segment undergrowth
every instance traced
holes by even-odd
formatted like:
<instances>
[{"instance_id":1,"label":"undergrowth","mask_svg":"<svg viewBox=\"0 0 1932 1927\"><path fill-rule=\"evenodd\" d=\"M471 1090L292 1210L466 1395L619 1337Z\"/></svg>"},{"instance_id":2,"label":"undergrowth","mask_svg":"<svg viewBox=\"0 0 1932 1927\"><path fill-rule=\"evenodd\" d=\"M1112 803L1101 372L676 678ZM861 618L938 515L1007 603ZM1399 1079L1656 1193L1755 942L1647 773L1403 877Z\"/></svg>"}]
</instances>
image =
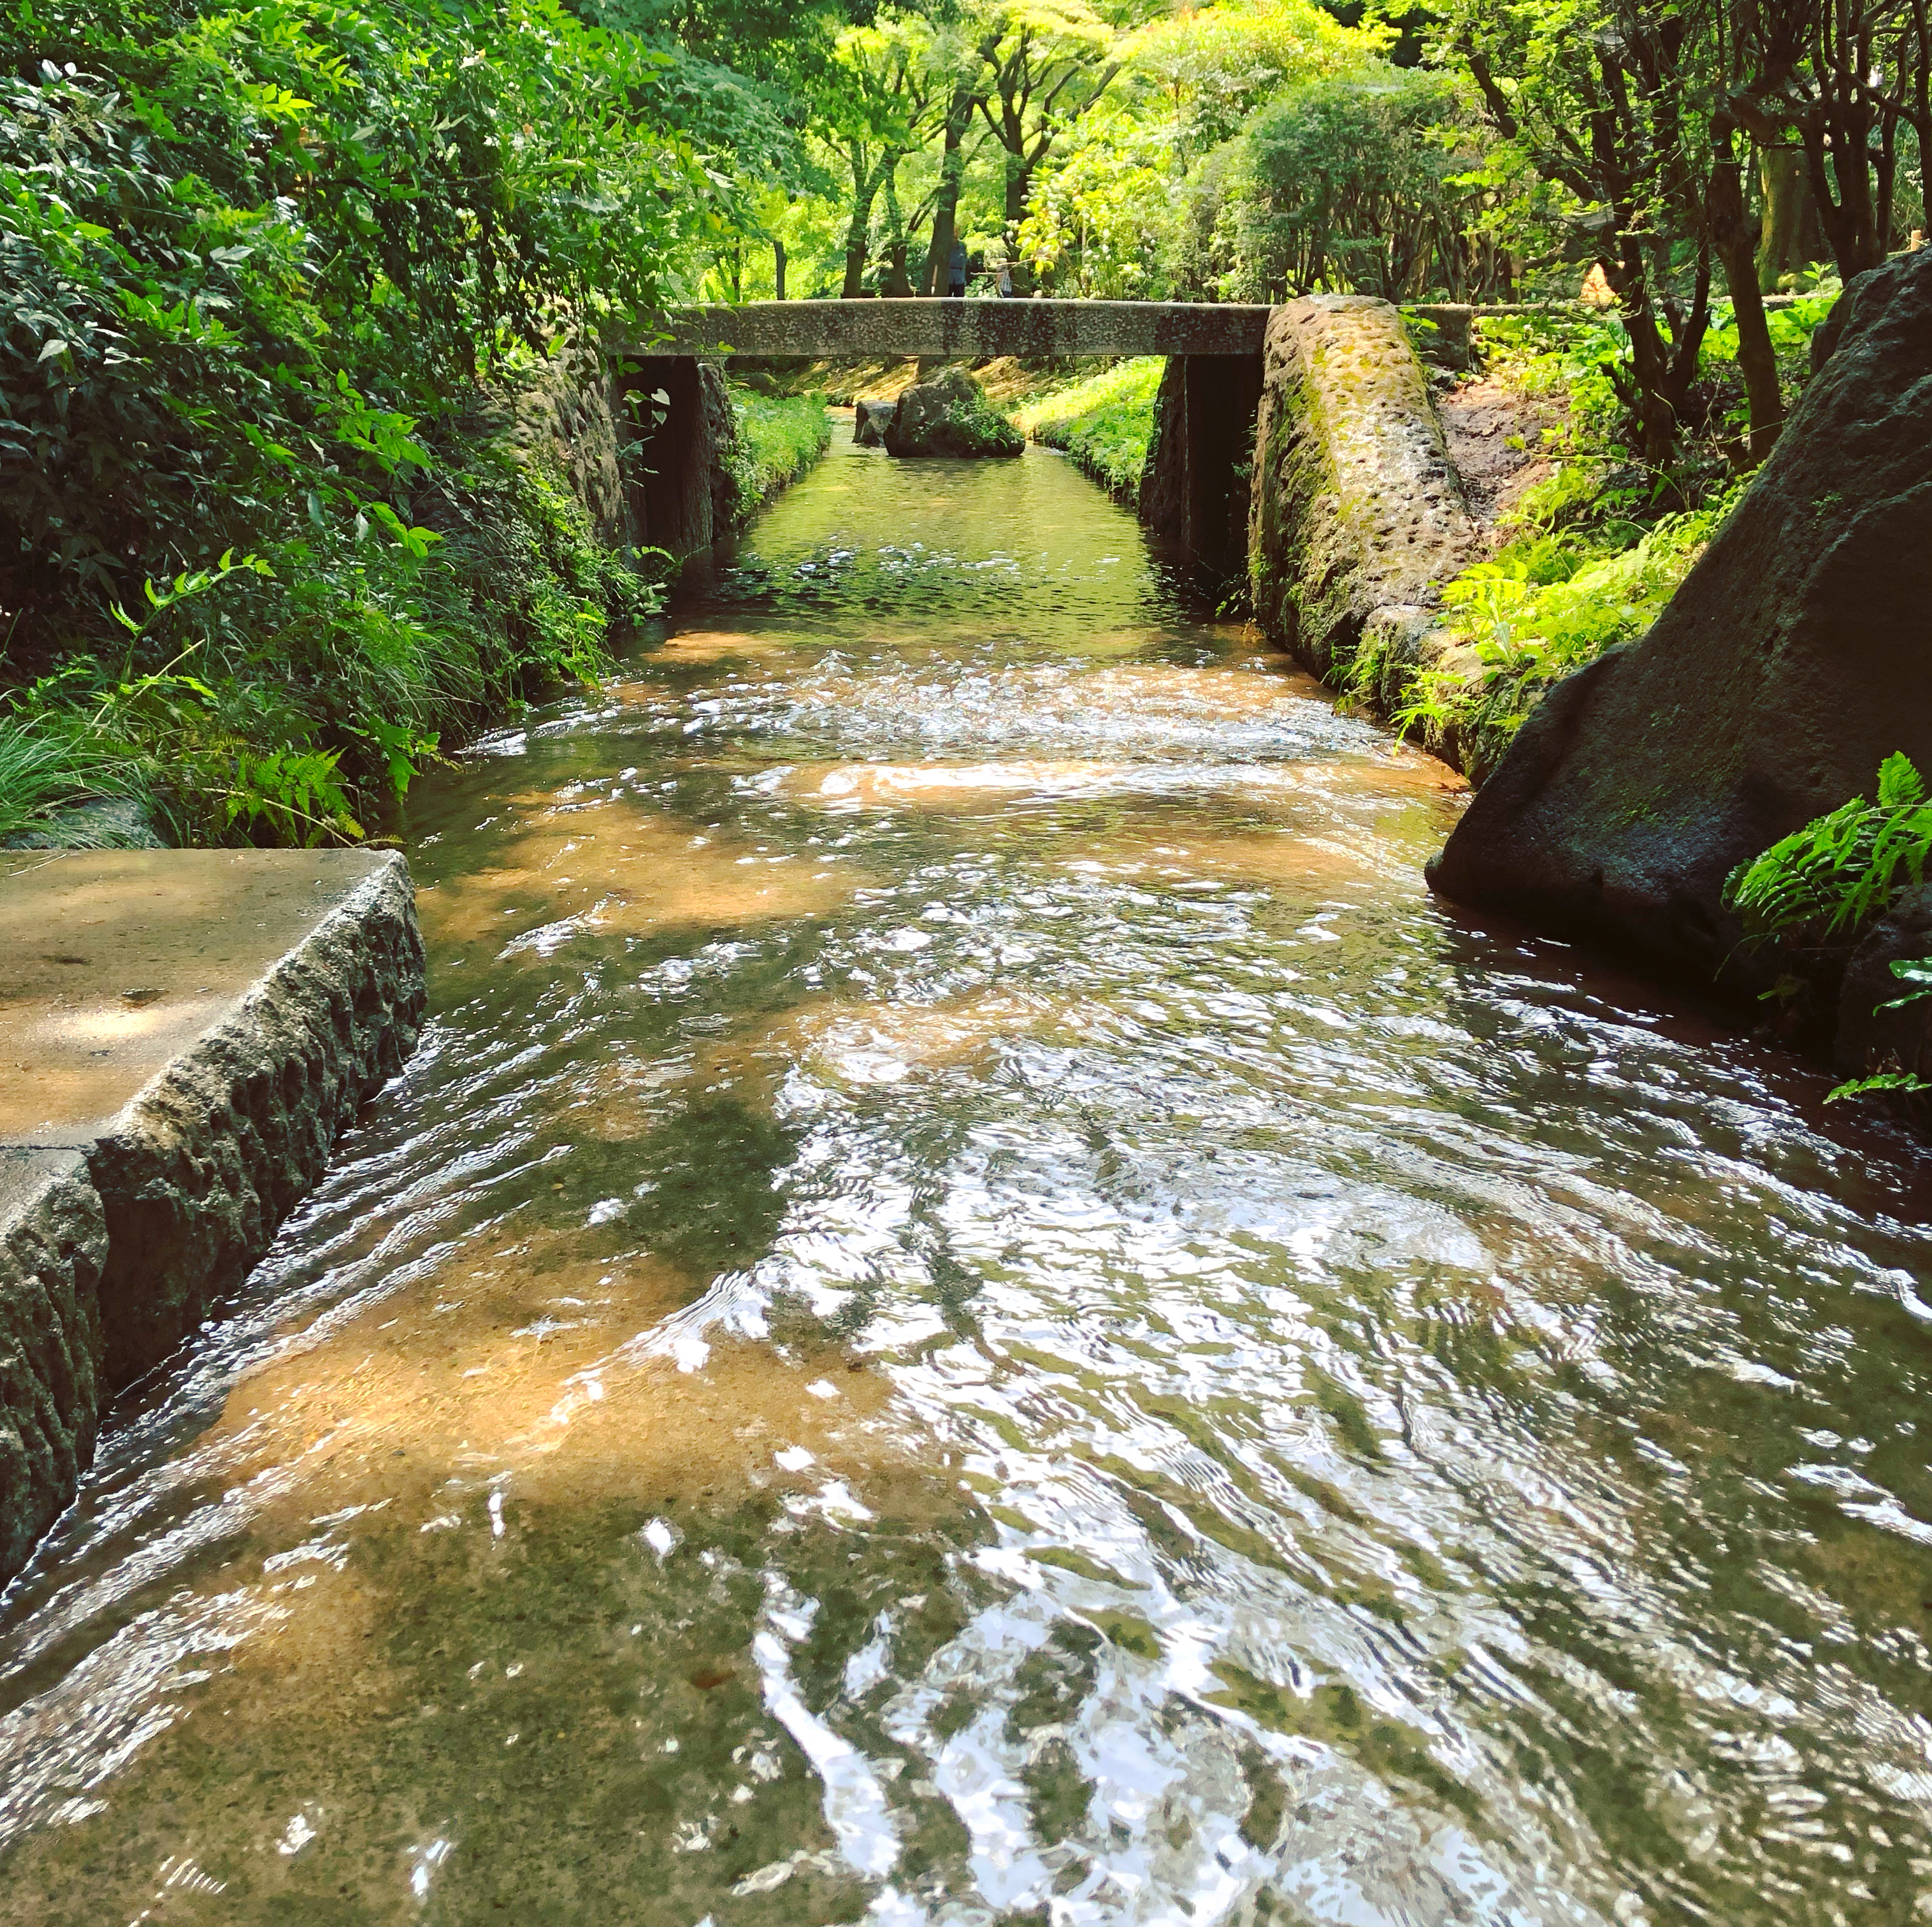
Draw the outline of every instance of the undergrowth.
<instances>
[{"instance_id":1,"label":"undergrowth","mask_svg":"<svg viewBox=\"0 0 1932 1927\"><path fill-rule=\"evenodd\" d=\"M732 402L737 425L738 445L733 468L741 504L748 511L801 476L823 455L830 440L831 425L821 395L764 396L746 389L733 389Z\"/></svg>"},{"instance_id":2,"label":"undergrowth","mask_svg":"<svg viewBox=\"0 0 1932 1927\"><path fill-rule=\"evenodd\" d=\"M129 797L177 840L205 842L352 841L368 833L445 745L563 678L592 679L605 669L608 632L662 605L662 557L620 554L599 542L562 476L488 440L454 446L390 528L321 527L144 588L133 611L115 604L119 645L77 647L0 695L0 840L34 829L62 808L92 797Z\"/></svg>"},{"instance_id":3,"label":"undergrowth","mask_svg":"<svg viewBox=\"0 0 1932 1927\"><path fill-rule=\"evenodd\" d=\"M1820 967L1841 963L1862 932L1887 913L1907 891L1922 887L1932 854L1932 806L1922 773L1901 752L1887 758L1879 770L1874 800L1860 796L1803 826L1732 872L1726 884L1726 903L1742 920L1749 943L1778 940L1793 965L1766 995L1786 1001L1803 995ZM1932 1087L1910 1070L1884 1070L1841 1084L1829 1094L1832 1100L1874 1092L1923 1093ZM1893 976L1912 987L1876 1009L1894 1010L1932 997L1932 959L1897 959L1889 965Z\"/></svg>"},{"instance_id":4,"label":"undergrowth","mask_svg":"<svg viewBox=\"0 0 1932 1927\"><path fill-rule=\"evenodd\" d=\"M1154 405L1166 361L1155 356L1126 360L1018 410L1017 422L1031 439L1068 453L1085 473L1128 506L1136 506L1154 425Z\"/></svg>"}]
</instances>

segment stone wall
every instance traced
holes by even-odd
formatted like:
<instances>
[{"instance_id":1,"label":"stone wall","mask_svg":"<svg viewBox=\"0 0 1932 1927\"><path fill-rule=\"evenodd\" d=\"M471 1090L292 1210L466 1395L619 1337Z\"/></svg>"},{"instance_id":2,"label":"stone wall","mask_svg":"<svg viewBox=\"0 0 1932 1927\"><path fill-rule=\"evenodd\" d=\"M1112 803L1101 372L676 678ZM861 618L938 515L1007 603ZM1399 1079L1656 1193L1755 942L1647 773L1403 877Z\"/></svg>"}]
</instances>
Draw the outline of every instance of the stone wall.
<instances>
[{"instance_id":1,"label":"stone wall","mask_svg":"<svg viewBox=\"0 0 1932 1927\"><path fill-rule=\"evenodd\" d=\"M598 539L614 548L660 548L678 560L697 553L736 530L754 504L741 503L732 464L736 426L722 372L714 362L676 355L605 356L574 336L562 344L538 374L493 408L506 438L519 452L544 458L561 473L586 512Z\"/></svg>"},{"instance_id":2,"label":"stone wall","mask_svg":"<svg viewBox=\"0 0 1932 1927\"><path fill-rule=\"evenodd\" d=\"M1396 686L1403 668L1442 658L1448 646L1434 621L1442 585L1478 556L1480 546L1430 400L1427 380L1396 309L1372 297L1325 296L1301 299L1275 310L1267 332L1258 414L1247 557L1252 608L1259 626L1314 674L1340 683L1361 662L1370 673L1361 693L1378 704ZM1454 761L1454 743L1430 744Z\"/></svg>"}]
</instances>

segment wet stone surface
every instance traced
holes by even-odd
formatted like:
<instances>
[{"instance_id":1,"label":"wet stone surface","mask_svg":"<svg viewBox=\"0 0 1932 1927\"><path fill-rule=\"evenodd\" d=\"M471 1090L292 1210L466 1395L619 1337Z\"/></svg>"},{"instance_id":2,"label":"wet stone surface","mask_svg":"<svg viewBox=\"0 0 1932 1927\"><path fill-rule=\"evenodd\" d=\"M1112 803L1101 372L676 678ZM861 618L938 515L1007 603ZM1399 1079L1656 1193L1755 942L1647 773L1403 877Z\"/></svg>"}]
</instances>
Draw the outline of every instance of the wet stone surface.
<instances>
[{"instance_id":1,"label":"wet stone surface","mask_svg":"<svg viewBox=\"0 0 1932 1927\"><path fill-rule=\"evenodd\" d=\"M606 693L534 715L412 797L434 1010L422 1051L226 1313L127 1404L92 1475L0 1620L0 1917L27 1922L589 1922L819 1927L833 1922L1817 1923L1912 1919L1932 1859L1932 1493L1926 1476L1925 1167L1902 1146L1826 1135L1822 1079L1546 945L1451 921L1420 876L1461 806L1456 782L1177 597L1129 519L1057 458L901 465L842 442Z\"/></svg>"}]
</instances>

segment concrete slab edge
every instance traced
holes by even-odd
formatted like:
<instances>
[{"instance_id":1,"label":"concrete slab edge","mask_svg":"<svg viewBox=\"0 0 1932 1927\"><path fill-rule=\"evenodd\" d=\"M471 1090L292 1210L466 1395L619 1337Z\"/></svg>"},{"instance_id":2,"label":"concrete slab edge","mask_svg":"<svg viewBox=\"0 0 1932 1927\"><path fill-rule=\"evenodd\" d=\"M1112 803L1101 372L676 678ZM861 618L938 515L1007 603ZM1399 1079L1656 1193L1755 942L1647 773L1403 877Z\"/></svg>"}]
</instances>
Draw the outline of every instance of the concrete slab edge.
<instances>
[{"instance_id":1,"label":"concrete slab edge","mask_svg":"<svg viewBox=\"0 0 1932 1927\"><path fill-rule=\"evenodd\" d=\"M74 1143L25 1145L0 1152L0 1582L20 1570L41 1533L74 1496L109 1395L168 1357L263 1254L280 1223L321 1175L336 1142L365 1102L402 1067L419 1036L426 1000L424 951L406 863L395 854L376 867L265 973L228 1018L153 1078L97 1137Z\"/></svg>"}]
</instances>

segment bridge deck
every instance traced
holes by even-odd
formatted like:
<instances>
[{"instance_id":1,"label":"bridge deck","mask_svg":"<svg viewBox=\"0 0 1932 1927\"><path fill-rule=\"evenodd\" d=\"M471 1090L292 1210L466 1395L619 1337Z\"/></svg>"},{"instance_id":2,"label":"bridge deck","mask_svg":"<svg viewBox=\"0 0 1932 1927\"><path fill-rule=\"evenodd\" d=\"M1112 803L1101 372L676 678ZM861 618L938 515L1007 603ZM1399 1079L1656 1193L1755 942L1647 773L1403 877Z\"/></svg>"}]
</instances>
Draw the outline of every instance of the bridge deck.
<instances>
[{"instance_id":1,"label":"bridge deck","mask_svg":"<svg viewBox=\"0 0 1932 1927\"><path fill-rule=\"evenodd\" d=\"M927 298L760 302L677 311L671 315L669 340L637 341L635 351L649 354L706 355L727 353L768 357L835 358L874 356L932 356L953 359L1017 356L1179 355L1250 356L1259 353L1270 308L1264 305L1056 300L990 300Z\"/></svg>"}]
</instances>

